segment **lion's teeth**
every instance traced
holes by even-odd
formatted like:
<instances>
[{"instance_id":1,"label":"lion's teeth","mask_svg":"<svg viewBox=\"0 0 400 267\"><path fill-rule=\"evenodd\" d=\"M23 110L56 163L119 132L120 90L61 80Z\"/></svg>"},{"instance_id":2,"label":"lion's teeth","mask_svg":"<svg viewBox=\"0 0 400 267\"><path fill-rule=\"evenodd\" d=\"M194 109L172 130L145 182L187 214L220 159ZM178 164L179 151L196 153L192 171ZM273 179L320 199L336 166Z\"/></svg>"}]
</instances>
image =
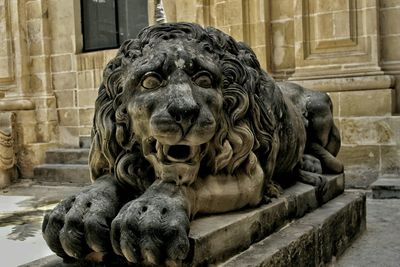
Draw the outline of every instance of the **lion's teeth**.
<instances>
[{"instance_id":1,"label":"lion's teeth","mask_svg":"<svg viewBox=\"0 0 400 267\"><path fill-rule=\"evenodd\" d=\"M157 141L156 146L157 155L158 159L162 160L164 157L163 151L163 147L161 143Z\"/></svg>"},{"instance_id":2,"label":"lion's teeth","mask_svg":"<svg viewBox=\"0 0 400 267\"><path fill-rule=\"evenodd\" d=\"M147 142L149 141L147 139L144 143L143 141L143 151L144 155L147 155L151 153L151 142Z\"/></svg>"},{"instance_id":3,"label":"lion's teeth","mask_svg":"<svg viewBox=\"0 0 400 267\"><path fill-rule=\"evenodd\" d=\"M167 155L168 157L168 153L170 146L171 145L164 145L162 150L164 155Z\"/></svg>"},{"instance_id":4,"label":"lion's teeth","mask_svg":"<svg viewBox=\"0 0 400 267\"><path fill-rule=\"evenodd\" d=\"M208 144L203 144L201 145L200 146L200 153L199 153L201 158L204 156L207 151L208 147Z\"/></svg>"},{"instance_id":5,"label":"lion's teeth","mask_svg":"<svg viewBox=\"0 0 400 267\"><path fill-rule=\"evenodd\" d=\"M200 146L193 146L191 147L190 148L190 154L189 158L192 158L198 154L199 154L200 150Z\"/></svg>"}]
</instances>

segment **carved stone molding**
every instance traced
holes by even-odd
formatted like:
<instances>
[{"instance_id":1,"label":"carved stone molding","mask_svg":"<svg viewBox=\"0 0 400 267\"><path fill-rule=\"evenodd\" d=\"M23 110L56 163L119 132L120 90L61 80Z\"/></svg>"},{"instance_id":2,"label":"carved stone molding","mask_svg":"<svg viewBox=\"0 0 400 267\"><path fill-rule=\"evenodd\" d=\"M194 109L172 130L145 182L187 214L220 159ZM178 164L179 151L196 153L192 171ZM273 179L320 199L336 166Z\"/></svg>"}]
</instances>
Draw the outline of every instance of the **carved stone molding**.
<instances>
[{"instance_id":1,"label":"carved stone molding","mask_svg":"<svg viewBox=\"0 0 400 267\"><path fill-rule=\"evenodd\" d=\"M14 113L10 112L2 112L0 115L0 188L7 186L11 181L15 173L14 165L16 163L14 139L15 141L15 133L13 129L14 127L15 117Z\"/></svg>"},{"instance_id":2,"label":"carved stone molding","mask_svg":"<svg viewBox=\"0 0 400 267\"><path fill-rule=\"evenodd\" d=\"M31 110L35 109L35 105L32 101L25 99L20 99L18 100L4 100L0 101L0 111L10 111L27 110Z\"/></svg>"},{"instance_id":3,"label":"carved stone molding","mask_svg":"<svg viewBox=\"0 0 400 267\"><path fill-rule=\"evenodd\" d=\"M322 77L328 75L353 75L363 73L382 74L379 64L378 35L379 30L377 26L378 10L377 2L367 0L361 1L352 0L344 1L300 0L295 4L295 21L296 71L293 77L298 78L304 77L311 78Z\"/></svg>"}]
</instances>

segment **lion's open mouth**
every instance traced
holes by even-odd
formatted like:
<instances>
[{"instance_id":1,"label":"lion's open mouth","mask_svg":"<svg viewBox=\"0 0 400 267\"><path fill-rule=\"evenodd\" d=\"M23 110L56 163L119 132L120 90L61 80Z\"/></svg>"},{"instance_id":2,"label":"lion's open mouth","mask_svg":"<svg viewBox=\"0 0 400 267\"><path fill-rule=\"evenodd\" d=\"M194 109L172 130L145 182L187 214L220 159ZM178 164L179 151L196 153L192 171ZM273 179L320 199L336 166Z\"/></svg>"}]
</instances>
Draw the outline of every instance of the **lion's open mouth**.
<instances>
[{"instance_id":1,"label":"lion's open mouth","mask_svg":"<svg viewBox=\"0 0 400 267\"><path fill-rule=\"evenodd\" d=\"M150 137L144 142L143 147L144 156L152 154L156 156L159 161L164 164L182 163L191 164L197 164L201 160L205 153L207 148L207 144L195 145L192 146L188 145L180 144L172 145L162 144L154 138Z\"/></svg>"}]
</instances>

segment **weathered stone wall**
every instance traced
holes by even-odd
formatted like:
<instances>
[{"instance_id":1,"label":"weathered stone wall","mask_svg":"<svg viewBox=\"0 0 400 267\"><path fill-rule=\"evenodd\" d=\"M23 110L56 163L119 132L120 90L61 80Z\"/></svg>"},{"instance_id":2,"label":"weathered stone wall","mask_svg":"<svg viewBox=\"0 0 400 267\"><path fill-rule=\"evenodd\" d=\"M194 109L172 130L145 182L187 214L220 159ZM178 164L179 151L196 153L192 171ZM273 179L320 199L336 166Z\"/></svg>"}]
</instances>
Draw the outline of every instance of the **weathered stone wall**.
<instances>
[{"instance_id":1,"label":"weathered stone wall","mask_svg":"<svg viewBox=\"0 0 400 267\"><path fill-rule=\"evenodd\" d=\"M48 0L49 6L47 11L49 16L51 32L51 71L52 85L57 101L57 116L59 124L59 142L64 145L71 146L77 146L79 141L79 136L86 135L90 135L90 127L92 122L94 102L97 96L97 90L102 78L102 71L108 60L112 58L115 54L114 50L107 50L89 53L82 53L82 42L80 12L80 1L64 1Z\"/></svg>"},{"instance_id":2,"label":"weathered stone wall","mask_svg":"<svg viewBox=\"0 0 400 267\"><path fill-rule=\"evenodd\" d=\"M0 5L0 25L2 40L0 44L0 77L0 111L13 111L16 116L15 128L17 132L16 138L17 164L23 176L31 176L33 166L42 162L45 150L56 144L58 122L56 114L56 100L52 91L50 71L50 60L49 56L50 48L50 33L48 25L47 6L47 1L1 0Z\"/></svg>"},{"instance_id":3,"label":"weathered stone wall","mask_svg":"<svg viewBox=\"0 0 400 267\"><path fill-rule=\"evenodd\" d=\"M163 0L168 21L188 21L216 27L231 35L236 39L244 41L254 49L262 65L277 79L284 80L288 79L302 84L310 88L330 92L334 105L335 119L341 130L343 146L339 156L345 163L348 185L364 187L381 175L400 175L400 119L395 115L400 106L400 77L400 53L398 47L400 37L400 8L400 0L339 0L335 1L313 0ZM33 166L43 161L44 151L53 146L78 146L79 136L90 135L94 103L104 67L107 61L115 55L116 49L87 53L82 53L82 39L79 0L64 1L54 0L0 0L0 31L4 38L0 42L0 98L16 115L16 126L18 134L18 161L24 177L29 177ZM149 13L151 24L154 1L149 0Z\"/></svg>"}]
</instances>

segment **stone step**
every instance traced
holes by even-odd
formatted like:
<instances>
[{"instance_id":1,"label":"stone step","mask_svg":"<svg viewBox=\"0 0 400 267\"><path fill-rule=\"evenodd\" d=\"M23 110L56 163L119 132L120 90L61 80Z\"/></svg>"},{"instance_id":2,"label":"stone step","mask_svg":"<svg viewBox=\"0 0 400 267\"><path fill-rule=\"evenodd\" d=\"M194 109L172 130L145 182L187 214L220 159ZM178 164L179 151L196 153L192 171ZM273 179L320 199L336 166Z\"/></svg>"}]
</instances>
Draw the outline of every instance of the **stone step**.
<instances>
[{"instance_id":1,"label":"stone step","mask_svg":"<svg viewBox=\"0 0 400 267\"><path fill-rule=\"evenodd\" d=\"M365 196L361 193L351 192L347 192L300 219L290 224L286 227L255 244L245 251L233 257L227 261L219 265L224 267L237 266L254 266L294 267L325 266L332 261L333 257L337 257L343 254L350 245L366 228L366 209Z\"/></svg>"},{"instance_id":2,"label":"stone step","mask_svg":"<svg viewBox=\"0 0 400 267\"><path fill-rule=\"evenodd\" d=\"M189 235L192 246L192 256L186 260L187 266L204 266L220 262L246 249L252 244L259 241L283 226L292 220L303 216L316 208L323 203L318 203L315 193L315 187L301 183L298 183L285 190L284 194L279 199L273 199L271 203L262 206L258 208L224 214L215 215L197 219L192 222ZM344 174L327 176L327 191L323 198L322 202L325 203L342 193L344 189Z\"/></svg>"},{"instance_id":3,"label":"stone step","mask_svg":"<svg viewBox=\"0 0 400 267\"><path fill-rule=\"evenodd\" d=\"M46 151L46 155L45 162L49 164L83 164L87 165L88 163L89 149L87 148L64 148L62 149L53 149Z\"/></svg>"},{"instance_id":4,"label":"stone step","mask_svg":"<svg viewBox=\"0 0 400 267\"><path fill-rule=\"evenodd\" d=\"M400 198L400 177L381 177L371 185L372 193L372 197L375 199L383 199Z\"/></svg>"},{"instance_id":5,"label":"stone step","mask_svg":"<svg viewBox=\"0 0 400 267\"><path fill-rule=\"evenodd\" d=\"M37 182L53 184L51 183L58 183L65 184L69 183L78 184L90 184L90 174L88 165L78 164L44 164L38 166L34 168L34 177Z\"/></svg>"},{"instance_id":6,"label":"stone step","mask_svg":"<svg viewBox=\"0 0 400 267\"><path fill-rule=\"evenodd\" d=\"M91 136L80 136L79 139L79 147L82 148L90 148L91 142L92 141Z\"/></svg>"}]
</instances>

